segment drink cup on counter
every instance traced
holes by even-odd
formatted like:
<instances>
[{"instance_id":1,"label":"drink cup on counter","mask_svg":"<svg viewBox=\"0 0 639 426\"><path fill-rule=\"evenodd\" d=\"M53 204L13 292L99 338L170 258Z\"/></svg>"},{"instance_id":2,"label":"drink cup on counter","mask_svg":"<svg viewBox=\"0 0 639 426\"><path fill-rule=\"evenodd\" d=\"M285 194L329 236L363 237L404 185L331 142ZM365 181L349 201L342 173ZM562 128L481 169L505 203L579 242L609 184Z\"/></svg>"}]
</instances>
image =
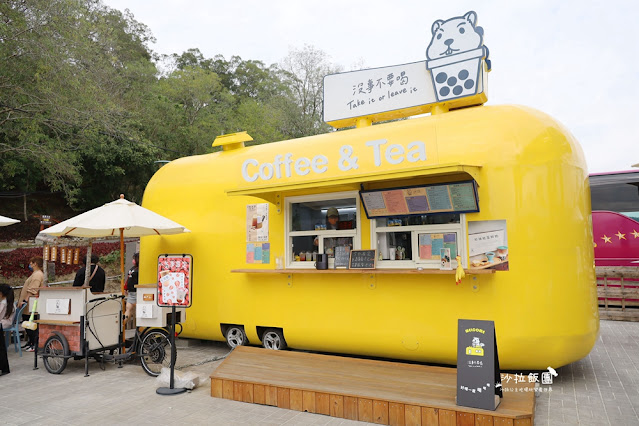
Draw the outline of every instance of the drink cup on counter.
<instances>
[{"instance_id":1,"label":"drink cup on counter","mask_svg":"<svg viewBox=\"0 0 639 426\"><path fill-rule=\"evenodd\" d=\"M396 258L396 248L394 247L390 247L389 250L389 259L391 260L395 260Z\"/></svg>"},{"instance_id":2,"label":"drink cup on counter","mask_svg":"<svg viewBox=\"0 0 639 426\"><path fill-rule=\"evenodd\" d=\"M487 258L488 262L492 263L494 259L495 255L495 253L493 252L486 252L485 254Z\"/></svg>"}]
</instances>

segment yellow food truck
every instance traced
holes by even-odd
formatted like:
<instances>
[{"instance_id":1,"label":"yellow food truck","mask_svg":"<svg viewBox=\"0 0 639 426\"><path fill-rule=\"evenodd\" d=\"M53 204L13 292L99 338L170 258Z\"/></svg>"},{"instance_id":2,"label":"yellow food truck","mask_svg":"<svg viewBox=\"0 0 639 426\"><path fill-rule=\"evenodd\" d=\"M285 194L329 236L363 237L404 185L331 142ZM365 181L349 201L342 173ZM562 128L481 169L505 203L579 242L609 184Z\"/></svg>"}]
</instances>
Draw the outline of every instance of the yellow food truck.
<instances>
[{"instance_id":1,"label":"yellow food truck","mask_svg":"<svg viewBox=\"0 0 639 426\"><path fill-rule=\"evenodd\" d=\"M591 230L587 169L581 148L567 130L544 113L520 106L479 106L429 116L245 148L234 134L218 153L178 159L162 167L147 185L143 205L190 228L191 234L141 239L141 282L155 282L157 271L153 261L162 253L191 253L194 259L193 302L182 334L187 337L216 340L228 339L236 344L262 344L268 330L271 344L303 349L452 364L456 361L456 329L458 318L494 320L502 368L542 369L564 365L588 355L599 331ZM470 183L478 208L461 214L450 208L441 213L411 215L412 206L410 193L441 187L454 195L455 183ZM336 248L377 250L374 269L335 268ZM456 250L468 275L457 286L453 271L441 270L440 254L434 251L447 245ZM317 270L312 254L334 250L330 269ZM332 207L339 212L339 229L326 229L326 214ZM378 193L389 208L378 217L371 215L380 200L367 200ZM497 247L508 248L504 259L496 255ZM434 207L442 191L437 191L430 202ZM460 200L463 210L474 201ZM404 258L397 257L397 247L403 247ZM471 251L474 239L479 241L478 250Z\"/></svg>"},{"instance_id":2,"label":"yellow food truck","mask_svg":"<svg viewBox=\"0 0 639 426\"><path fill-rule=\"evenodd\" d=\"M157 256L169 253L187 253L193 255L193 295L182 336L228 342L231 347L248 344L275 349L290 348L447 364L456 364L458 319L494 320L501 369L543 369L566 365L587 355L596 341L599 324L594 266L588 173L582 150L570 133L552 118L537 110L515 105L485 106L486 52L474 44L472 52L456 55L478 69L462 66L451 57L362 73L383 73L383 78L367 74L348 73L325 79L325 120L336 127L358 127L300 139L246 147L249 136L243 132L216 138L220 152L178 159L163 166L148 183L142 205L187 227L192 233L168 237L141 238L140 283L157 281ZM401 117L431 111L425 116L371 126L371 122ZM462 20L454 26L475 24L470 11ZM465 277L456 283L457 267L464 267ZM433 100L408 100L425 93ZM434 35L452 19L433 29ZM337 101L329 93L344 94Z\"/></svg>"}]
</instances>

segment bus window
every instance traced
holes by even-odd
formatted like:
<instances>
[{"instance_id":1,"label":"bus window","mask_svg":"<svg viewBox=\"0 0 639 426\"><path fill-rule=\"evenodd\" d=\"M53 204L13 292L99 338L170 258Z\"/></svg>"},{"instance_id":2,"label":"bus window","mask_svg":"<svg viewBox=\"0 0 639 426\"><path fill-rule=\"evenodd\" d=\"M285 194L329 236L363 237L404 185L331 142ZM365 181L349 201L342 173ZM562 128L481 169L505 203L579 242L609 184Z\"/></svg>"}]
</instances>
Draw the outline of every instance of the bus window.
<instances>
[{"instance_id":1,"label":"bus window","mask_svg":"<svg viewBox=\"0 0 639 426\"><path fill-rule=\"evenodd\" d=\"M633 219L639 221L639 171L632 171L628 172L621 172L602 174L596 174L590 175L591 201L593 211L611 211L620 213Z\"/></svg>"},{"instance_id":2,"label":"bus window","mask_svg":"<svg viewBox=\"0 0 639 426\"><path fill-rule=\"evenodd\" d=\"M639 262L639 171L626 171L602 174L594 174L589 177L591 193L593 240L596 266L636 266Z\"/></svg>"}]
</instances>

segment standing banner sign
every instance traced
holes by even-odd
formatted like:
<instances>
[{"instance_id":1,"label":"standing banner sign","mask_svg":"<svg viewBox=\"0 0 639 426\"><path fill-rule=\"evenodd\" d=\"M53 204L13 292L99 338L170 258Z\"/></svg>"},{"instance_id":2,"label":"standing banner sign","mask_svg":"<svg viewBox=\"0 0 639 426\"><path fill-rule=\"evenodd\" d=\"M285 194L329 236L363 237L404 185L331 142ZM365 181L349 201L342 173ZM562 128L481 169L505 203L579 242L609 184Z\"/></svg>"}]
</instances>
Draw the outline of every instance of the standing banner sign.
<instances>
[{"instance_id":1,"label":"standing banner sign","mask_svg":"<svg viewBox=\"0 0 639 426\"><path fill-rule=\"evenodd\" d=\"M160 307L172 307L169 336L171 345L171 358L170 387L161 387L156 390L156 393L162 395L174 395L186 392L187 388L174 388L174 372L176 360L175 333L176 313L176 307L180 307L187 308L191 306L193 290L192 283L193 259L190 254L166 254L158 256L158 268L157 272L158 288L158 295L157 302Z\"/></svg>"},{"instance_id":2,"label":"standing banner sign","mask_svg":"<svg viewBox=\"0 0 639 426\"><path fill-rule=\"evenodd\" d=\"M192 302L192 272L193 260L191 254L166 254L158 256L158 306L163 307L190 307Z\"/></svg>"},{"instance_id":3,"label":"standing banner sign","mask_svg":"<svg viewBox=\"0 0 639 426\"><path fill-rule=\"evenodd\" d=\"M503 397L497 348L494 325L494 321L470 320L458 319L457 377L457 394L456 401L457 405L490 410L495 410Z\"/></svg>"}]
</instances>

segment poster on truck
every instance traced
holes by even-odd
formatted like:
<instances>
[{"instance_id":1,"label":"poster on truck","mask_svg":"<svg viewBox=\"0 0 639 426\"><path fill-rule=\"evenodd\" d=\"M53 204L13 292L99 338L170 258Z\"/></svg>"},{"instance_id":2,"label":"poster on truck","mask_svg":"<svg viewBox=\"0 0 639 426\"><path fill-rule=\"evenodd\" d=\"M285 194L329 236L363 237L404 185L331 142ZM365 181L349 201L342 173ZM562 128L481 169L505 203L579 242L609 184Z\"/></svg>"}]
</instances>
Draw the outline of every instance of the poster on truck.
<instances>
[{"instance_id":1,"label":"poster on truck","mask_svg":"<svg viewBox=\"0 0 639 426\"><path fill-rule=\"evenodd\" d=\"M268 241L269 237L269 207L268 203L262 203L260 204L253 204L247 205L246 214L246 242L261 242Z\"/></svg>"}]
</instances>

